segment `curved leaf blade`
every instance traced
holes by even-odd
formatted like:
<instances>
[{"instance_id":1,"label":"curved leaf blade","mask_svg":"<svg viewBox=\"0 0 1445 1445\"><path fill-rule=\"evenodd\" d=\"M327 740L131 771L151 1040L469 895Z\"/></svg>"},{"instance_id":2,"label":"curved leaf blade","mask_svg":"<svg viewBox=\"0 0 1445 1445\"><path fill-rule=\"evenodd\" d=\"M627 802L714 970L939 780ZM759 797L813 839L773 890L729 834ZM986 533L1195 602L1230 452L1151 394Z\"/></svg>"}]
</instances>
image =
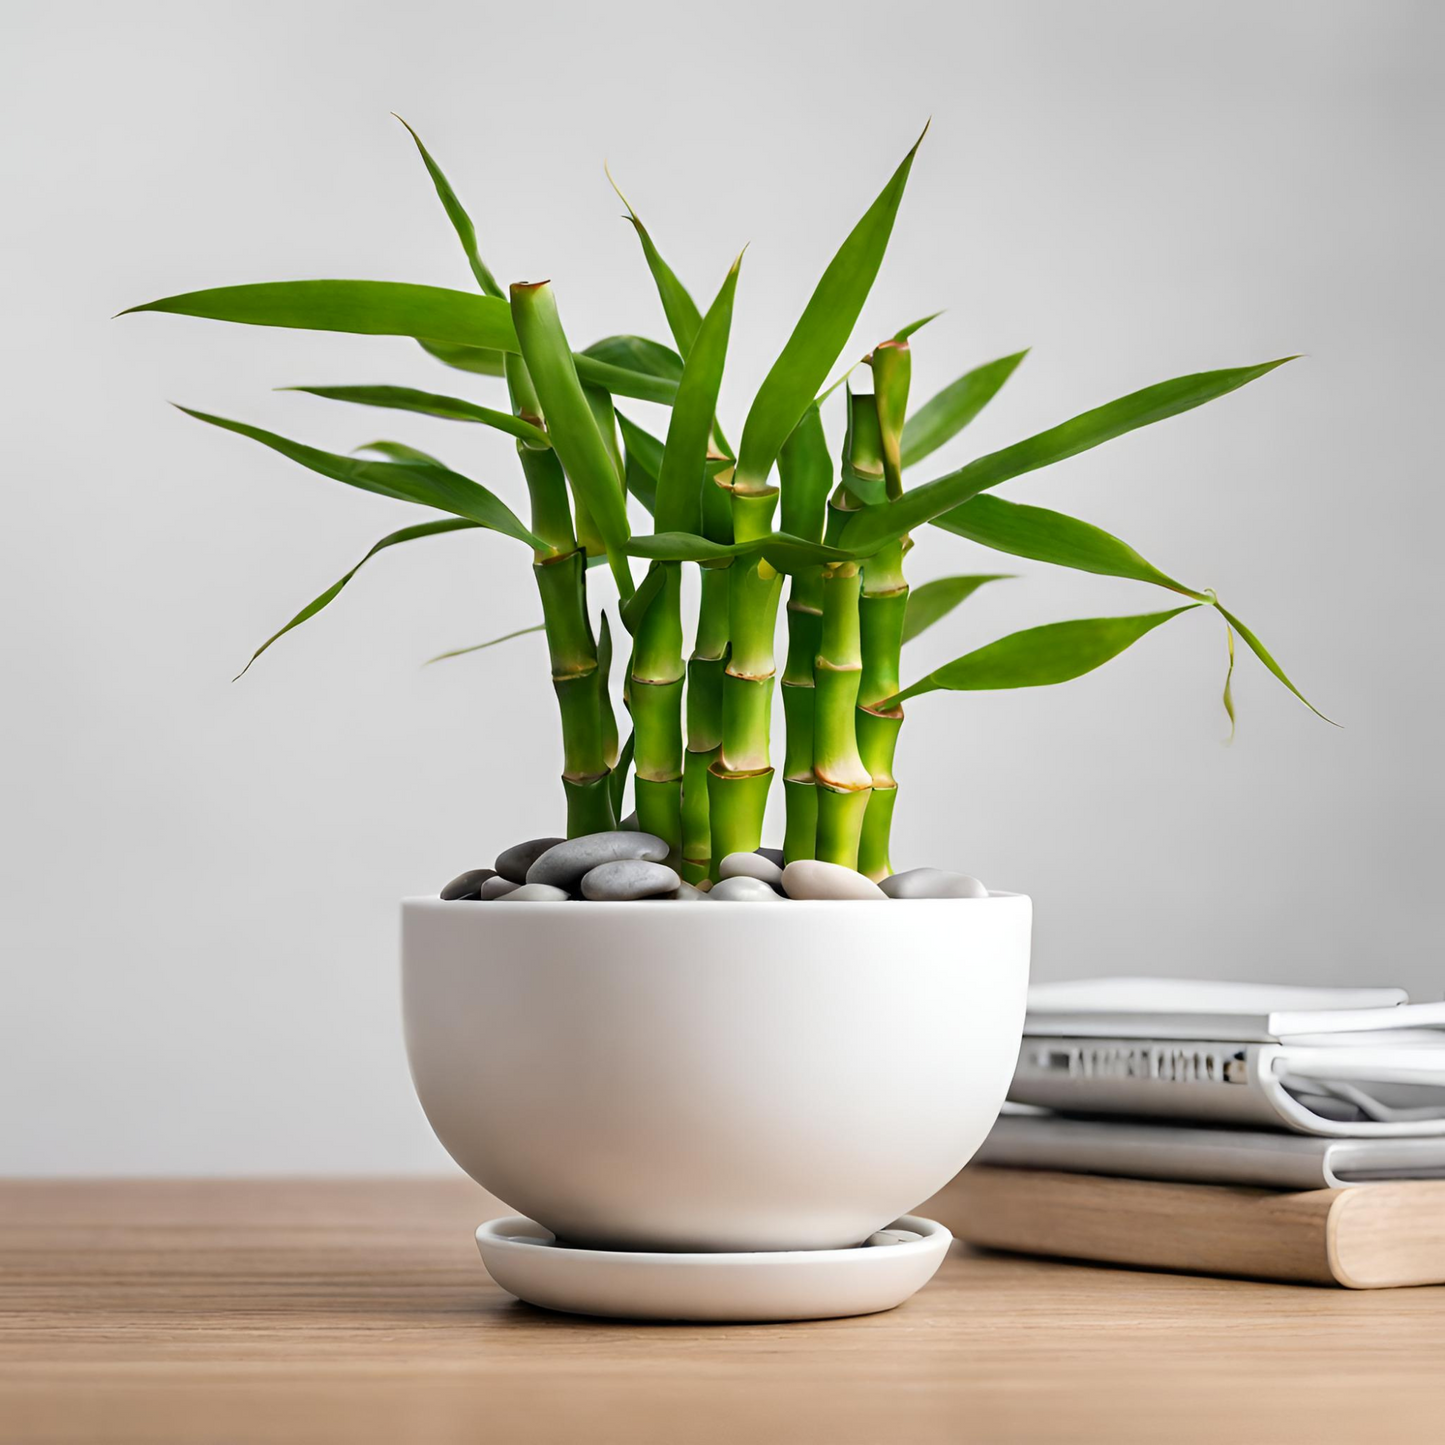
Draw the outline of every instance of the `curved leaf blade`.
<instances>
[{"instance_id":1,"label":"curved leaf blade","mask_svg":"<svg viewBox=\"0 0 1445 1445\"><path fill-rule=\"evenodd\" d=\"M490 648L518 637L545 631L545 622L513 631L485 642L445 652L428 659L422 666L427 666L433 663L469 654Z\"/></svg>"},{"instance_id":2,"label":"curved leaf blade","mask_svg":"<svg viewBox=\"0 0 1445 1445\"><path fill-rule=\"evenodd\" d=\"M942 666L888 701L893 705L936 690L964 691L1009 689L1053 685L1075 679L1102 666L1158 626L1185 612L1205 604L1189 603L1173 610L1137 616L1080 619L1041 626L1011 634Z\"/></svg>"},{"instance_id":3,"label":"curved leaf blade","mask_svg":"<svg viewBox=\"0 0 1445 1445\"><path fill-rule=\"evenodd\" d=\"M745 421L734 485L744 493L762 488L782 448L818 392L847 343L882 262L915 155L923 139L922 134L834 256L817 285L791 335L760 388Z\"/></svg>"},{"instance_id":4,"label":"curved leaf blade","mask_svg":"<svg viewBox=\"0 0 1445 1445\"><path fill-rule=\"evenodd\" d=\"M551 446L545 430L519 417L461 399L400 386L376 385L308 386L300 385L278 389L363 405L398 410L440 418L487 425L539 447Z\"/></svg>"},{"instance_id":5,"label":"curved leaf blade","mask_svg":"<svg viewBox=\"0 0 1445 1445\"><path fill-rule=\"evenodd\" d=\"M456 518L425 523L401 529L384 537L369 549L359 562L328 588L304 607L283 626L257 648L241 671L232 680L239 680L262 654L284 635L316 615L333 601L366 563L383 550L405 542L464 529L475 528L480 524L464 519Z\"/></svg>"},{"instance_id":6,"label":"curved leaf blade","mask_svg":"<svg viewBox=\"0 0 1445 1445\"><path fill-rule=\"evenodd\" d=\"M1010 580L1014 574L967 574L936 579L910 589L901 640L907 643L950 614L984 585L995 580Z\"/></svg>"},{"instance_id":7,"label":"curved leaf blade","mask_svg":"<svg viewBox=\"0 0 1445 1445\"><path fill-rule=\"evenodd\" d=\"M442 342L434 342L424 338L418 338L418 343L424 351L447 366L473 374L501 377L505 374L505 355L503 351Z\"/></svg>"},{"instance_id":8,"label":"curved leaf blade","mask_svg":"<svg viewBox=\"0 0 1445 1445\"><path fill-rule=\"evenodd\" d=\"M873 548L953 509L985 490L1017 476L1064 460L1136 429L1175 416L1228 394L1295 358L1287 357L1257 365L1188 375L1151 386L1081 414L1057 426L997 452L988 454L941 478L911 490L888 505L869 507L851 520L843 539L848 546Z\"/></svg>"},{"instance_id":9,"label":"curved leaf blade","mask_svg":"<svg viewBox=\"0 0 1445 1445\"><path fill-rule=\"evenodd\" d=\"M833 467L817 404L808 408L783 447L778 458L780 531L821 543L825 531L827 499L833 480Z\"/></svg>"},{"instance_id":10,"label":"curved leaf blade","mask_svg":"<svg viewBox=\"0 0 1445 1445\"><path fill-rule=\"evenodd\" d=\"M387 440L379 440L356 447L355 452L374 452L391 460L445 468L445 464L430 454L405 444Z\"/></svg>"},{"instance_id":11,"label":"curved leaf blade","mask_svg":"<svg viewBox=\"0 0 1445 1445\"><path fill-rule=\"evenodd\" d=\"M484 293L502 299L503 293L493 275L480 256L473 222L447 179L412 126L401 117L392 113L410 134L430 176L441 204L461 243L474 276Z\"/></svg>"},{"instance_id":12,"label":"curved leaf blade","mask_svg":"<svg viewBox=\"0 0 1445 1445\"><path fill-rule=\"evenodd\" d=\"M187 416L256 441L319 474L363 490L447 512L513 538L540 552L546 550L542 541L533 535L501 500L481 485L442 466L401 462L377 462L339 456L289 440L263 429L180 406Z\"/></svg>"},{"instance_id":13,"label":"curved leaf blade","mask_svg":"<svg viewBox=\"0 0 1445 1445\"><path fill-rule=\"evenodd\" d=\"M609 182L627 210L629 220L637 234L671 331L683 359L687 357L702 322L701 312L688 291L658 251L648 231L612 176L610 170L604 167Z\"/></svg>"},{"instance_id":14,"label":"curved leaf blade","mask_svg":"<svg viewBox=\"0 0 1445 1445\"><path fill-rule=\"evenodd\" d=\"M729 270L716 297L693 338L670 417L668 431L659 467L655 514L657 530L668 532L697 532L701 525L701 501L710 439L726 359L736 286L742 260L741 253Z\"/></svg>"},{"instance_id":15,"label":"curved leaf blade","mask_svg":"<svg viewBox=\"0 0 1445 1445\"><path fill-rule=\"evenodd\" d=\"M121 314L163 312L250 325L374 335L394 335L515 353L519 346L505 300L432 286L362 280L304 280L211 288L172 296L131 308Z\"/></svg>"},{"instance_id":16,"label":"curved leaf blade","mask_svg":"<svg viewBox=\"0 0 1445 1445\"><path fill-rule=\"evenodd\" d=\"M1312 704L1294 684L1254 633L1237 617L1216 602L1215 606L1228 625L1241 636L1256 656L1275 677L1308 708L1323 720L1334 726L1340 726ZM1231 646L1231 662L1233 654Z\"/></svg>"},{"instance_id":17,"label":"curved leaf blade","mask_svg":"<svg viewBox=\"0 0 1445 1445\"><path fill-rule=\"evenodd\" d=\"M907 341L911 336L945 313L941 310L908 324L895 333L892 339L899 342Z\"/></svg>"},{"instance_id":18,"label":"curved leaf blade","mask_svg":"<svg viewBox=\"0 0 1445 1445\"><path fill-rule=\"evenodd\" d=\"M619 334L594 342L579 353L600 362L667 381L678 382L681 378L684 365L683 358L671 348L645 337L629 334Z\"/></svg>"},{"instance_id":19,"label":"curved leaf blade","mask_svg":"<svg viewBox=\"0 0 1445 1445\"><path fill-rule=\"evenodd\" d=\"M745 543L718 543L700 535L680 532L659 532L631 537L627 545L628 554L657 561L719 563L759 553L780 572L792 573L807 567L832 562L856 560L853 553L779 531Z\"/></svg>"},{"instance_id":20,"label":"curved leaf blade","mask_svg":"<svg viewBox=\"0 0 1445 1445\"><path fill-rule=\"evenodd\" d=\"M902 465L907 469L945 444L965 428L998 392L1028 354L1027 348L1019 352L1000 358L969 371L934 396L907 420L903 438Z\"/></svg>"},{"instance_id":21,"label":"curved leaf blade","mask_svg":"<svg viewBox=\"0 0 1445 1445\"><path fill-rule=\"evenodd\" d=\"M576 373L580 381L616 396L624 396L671 406L677 393L677 383L668 379L601 361L585 353L577 353L573 360Z\"/></svg>"}]
</instances>

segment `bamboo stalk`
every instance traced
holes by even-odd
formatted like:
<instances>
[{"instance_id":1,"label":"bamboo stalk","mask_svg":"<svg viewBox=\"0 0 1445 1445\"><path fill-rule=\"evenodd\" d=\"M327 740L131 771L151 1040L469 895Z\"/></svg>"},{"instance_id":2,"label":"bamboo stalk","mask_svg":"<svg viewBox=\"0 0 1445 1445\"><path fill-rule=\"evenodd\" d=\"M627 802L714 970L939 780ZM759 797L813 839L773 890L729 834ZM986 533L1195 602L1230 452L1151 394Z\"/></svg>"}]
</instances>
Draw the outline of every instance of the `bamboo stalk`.
<instances>
[{"instance_id":1,"label":"bamboo stalk","mask_svg":"<svg viewBox=\"0 0 1445 1445\"><path fill-rule=\"evenodd\" d=\"M698 883L710 877L712 860L709 773L720 754L722 739L722 693L729 643L728 607L730 567L703 567L696 634L687 672L686 699L687 734L681 812L683 843L680 873L687 882ZM709 540L725 543L733 541L730 499L730 471L704 482L701 509L703 533Z\"/></svg>"},{"instance_id":2,"label":"bamboo stalk","mask_svg":"<svg viewBox=\"0 0 1445 1445\"><path fill-rule=\"evenodd\" d=\"M862 665L856 728L861 759L871 775L872 789L863 820L857 868L876 882L891 874L891 827L898 787L893 768L897 743L904 716L901 705L885 710L878 705L900 692L901 645L909 593L903 562L912 540L905 536L890 543L865 562L860 610ZM911 375L911 353L906 341L887 341L874 348L870 361L874 380L881 460L887 495L893 501L902 495L901 448Z\"/></svg>"},{"instance_id":3,"label":"bamboo stalk","mask_svg":"<svg viewBox=\"0 0 1445 1445\"><path fill-rule=\"evenodd\" d=\"M736 559L729 569L728 616L730 647L722 687L722 738L720 754L709 770L711 852L710 871L729 853L755 850L761 843L764 809L774 770L770 758L771 705L775 673L774 636L783 578L761 555ZM734 485L731 511L735 541L745 543L768 535L779 492L771 485L740 493Z\"/></svg>"},{"instance_id":4,"label":"bamboo stalk","mask_svg":"<svg viewBox=\"0 0 1445 1445\"><path fill-rule=\"evenodd\" d=\"M873 778L859 755L856 728L857 699L862 669L859 621L859 597L863 577L856 563L841 563L825 568L822 580L823 609L821 642L815 666L814 771L817 781L817 858L856 869L861 829Z\"/></svg>"},{"instance_id":5,"label":"bamboo stalk","mask_svg":"<svg viewBox=\"0 0 1445 1445\"><path fill-rule=\"evenodd\" d=\"M681 563L662 563L663 584L644 614L635 637L631 671L630 703L634 730L635 790L639 828L665 840L674 856L682 854L681 802L684 776L683 759L682 704L685 671L682 652Z\"/></svg>"}]
</instances>

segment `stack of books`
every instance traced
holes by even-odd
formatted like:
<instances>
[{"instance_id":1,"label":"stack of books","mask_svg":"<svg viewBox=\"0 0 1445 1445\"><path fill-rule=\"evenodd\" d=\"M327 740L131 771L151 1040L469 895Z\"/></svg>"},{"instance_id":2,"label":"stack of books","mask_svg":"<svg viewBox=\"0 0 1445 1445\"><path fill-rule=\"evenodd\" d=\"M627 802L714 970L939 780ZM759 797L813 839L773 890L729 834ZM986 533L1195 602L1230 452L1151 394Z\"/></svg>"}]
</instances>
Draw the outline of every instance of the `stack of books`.
<instances>
[{"instance_id":1,"label":"stack of books","mask_svg":"<svg viewBox=\"0 0 1445 1445\"><path fill-rule=\"evenodd\" d=\"M1412 1004L1402 990L1309 988L1202 981L1122 978L1034 986L1024 1040L1006 1111L974 1161L945 1192L945 1220L961 1239L992 1248L1154 1268L1364 1287L1445 1282L1445 1002Z\"/></svg>"}]
</instances>

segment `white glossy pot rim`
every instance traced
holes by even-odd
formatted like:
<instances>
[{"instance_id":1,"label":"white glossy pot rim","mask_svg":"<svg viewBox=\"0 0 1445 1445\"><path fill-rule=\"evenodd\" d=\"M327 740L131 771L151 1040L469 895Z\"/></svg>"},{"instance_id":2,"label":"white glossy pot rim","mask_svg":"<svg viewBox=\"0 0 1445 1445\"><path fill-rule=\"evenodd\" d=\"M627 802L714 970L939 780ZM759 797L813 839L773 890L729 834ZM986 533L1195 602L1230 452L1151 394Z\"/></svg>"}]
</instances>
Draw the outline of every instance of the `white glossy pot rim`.
<instances>
[{"instance_id":1,"label":"white glossy pot rim","mask_svg":"<svg viewBox=\"0 0 1445 1445\"><path fill-rule=\"evenodd\" d=\"M788 904L791 910L804 909L815 911L843 909L850 913L860 908L876 909L881 905L892 907L906 906L910 912L924 908L975 908L994 903L1030 903L1029 895L1005 891L991 891L987 898L861 899L779 899ZM659 904L674 900L648 898L622 901L578 900L530 901L525 905L529 912L552 916L563 910L574 916L581 908L594 912L615 913L642 910L660 913ZM401 900L404 907L454 910L479 904L481 900L471 899L444 900L434 895L408 896ZM755 900L706 899L709 906L723 906L730 910L761 908Z\"/></svg>"}]
</instances>

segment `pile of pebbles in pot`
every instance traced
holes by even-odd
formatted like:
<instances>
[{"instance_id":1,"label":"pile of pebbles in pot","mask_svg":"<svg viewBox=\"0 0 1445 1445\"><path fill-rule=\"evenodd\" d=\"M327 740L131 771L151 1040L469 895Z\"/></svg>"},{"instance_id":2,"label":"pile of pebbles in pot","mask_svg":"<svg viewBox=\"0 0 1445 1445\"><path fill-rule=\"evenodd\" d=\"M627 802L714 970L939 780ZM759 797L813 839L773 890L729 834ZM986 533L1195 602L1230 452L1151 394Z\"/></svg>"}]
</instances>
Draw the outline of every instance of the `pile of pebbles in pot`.
<instances>
[{"instance_id":1,"label":"pile of pebbles in pot","mask_svg":"<svg viewBox=\"0 0 1445 1445\"><path fill-rule=\"evenodd\" d=\"M570 838L544 837L518 844L499 854L493 867L469 870L448 883L439 894L445 901L552 902L583 900L598 902L655 900L660 901L777 902L793 900L902 900L932 898L986 898L989 892L976 877L925 867L891 875L879 884L846 867L817 860L800 860L784 865L781 850L769 848L729 854L720 861L718 882L696 887L684 881L668 862L669 850L665 840L644 832L625 829Z\"/></svg>"}]
</instances>

